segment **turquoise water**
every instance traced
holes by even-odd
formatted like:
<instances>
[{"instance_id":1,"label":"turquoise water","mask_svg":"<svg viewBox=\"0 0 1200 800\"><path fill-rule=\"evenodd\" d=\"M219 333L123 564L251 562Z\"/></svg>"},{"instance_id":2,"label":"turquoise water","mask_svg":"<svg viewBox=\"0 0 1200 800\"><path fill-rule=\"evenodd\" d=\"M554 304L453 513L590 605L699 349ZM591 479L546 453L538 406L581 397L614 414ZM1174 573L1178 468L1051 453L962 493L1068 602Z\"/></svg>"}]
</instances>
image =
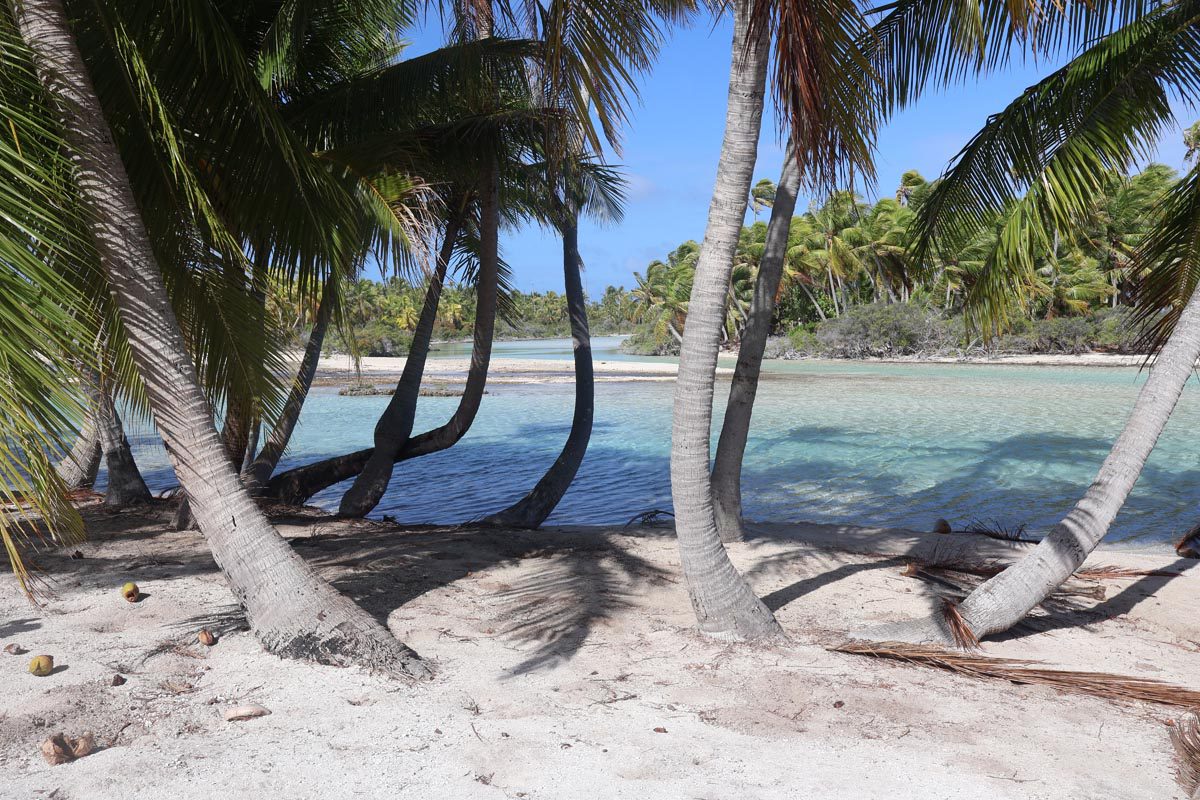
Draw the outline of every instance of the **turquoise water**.
<instances>
[{"instance_id":1,"label":"turquoise water","mask_svg":"<svg viewBox=\"0 0 1200 800\"><path fill-rule=\"evenodd\" d=\"M744 501L749 518L908 526L927 530L938 516L962 526L974 519L1044 531L1065 513L1090 482L1123 423L1143 378L1136 369L803 362L774 362L762 382L745 462ZM456 523L493 511L519 498L554 460L568 431L574 392L571 384L520 386L492 385L470 433L453 449L400 465L378 513L415 523ZM550 523L623 523L642 511L671 508L668 469L672 384L668 382L599 383L595 429L586 462ZM1165 542L1195 523L1200 515L1200 390L1193 380L1109 539ZM375 421L387 397L340 398L332 388L317 388L307 402L286 467L369 445ZM422 398L416 427L424 429L444 423L458 402L456 398ZM142 449L139 456L153 484L173 484L160 449ZM548 343L510 343L525 358L535 349L551 353ZM316 503L334 509L343 486L317 496ZM598 343L597 360L610 359L608 340ZM566 357L568 343L562 341L556 357Z\"/></svg>"}]
</instances>

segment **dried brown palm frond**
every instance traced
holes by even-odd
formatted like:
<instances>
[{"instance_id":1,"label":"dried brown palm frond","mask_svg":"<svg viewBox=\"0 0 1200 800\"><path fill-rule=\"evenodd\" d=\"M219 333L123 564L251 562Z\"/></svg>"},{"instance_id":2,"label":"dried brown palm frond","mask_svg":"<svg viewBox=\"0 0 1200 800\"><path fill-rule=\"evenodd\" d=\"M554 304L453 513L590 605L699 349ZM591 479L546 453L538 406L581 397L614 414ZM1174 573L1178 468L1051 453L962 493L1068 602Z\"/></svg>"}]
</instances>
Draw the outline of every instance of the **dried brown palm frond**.
<instances>
[{"instance_id":1,"label":"dried brown palm frond","mask_svg":"<svg viewBox=\"0 0 1200 800\"><path fill-rule=\"evenodd\" d=\"M1195 714L1172 723L1170 734L1179 762L1177 780L1191 798L1200 797L1200 719Z\"/></svg>"},{"instance_id":2,"label":"dried brown palm frond","mask_svg":"<svg viewBox=\"0 0 1200 800\"><path fill-rule=\"evenodd\" d=\"M1081 568L1075 573L1075 577L1087 580L1098 580L1129 579L1152 576L1173 578L1180 577L1183 573L1167 570L1146 570L1132 569L1108 565Z\"/></svg>"},{"instance_id":3,"label":"dried brown palm frond","mask_svg":"<svg viewBox=\"0 0 1200 800\"><path fill-rule=\"evenodd\" d=\"M963 650L977 650L981 647L979 640L961 614L958 609L957 604L948 599L943 599L942 606L942 612L946 621L947 625L957 647Z\"/></svg>"},{"instance_id":4,"label":"dried brown palm frond","mask_svg":"<svg viewBox=\"0 0 1200 800\"><path fill-rule=\"evenodd\" d=\"M1048 669L1032 666L1042 662L994 657L951 650L940 647L899 642L879 642L849 641L829 649L838 652L893 659L912 664L934 667L976 678L992 678L1023 684L1050 686L1063 692L1088 695L1112 700L1135 701L1186 707L1200 707L1200 692L1157 680L1125 676L1109 673Z\"/></svg>"}]
</instances>

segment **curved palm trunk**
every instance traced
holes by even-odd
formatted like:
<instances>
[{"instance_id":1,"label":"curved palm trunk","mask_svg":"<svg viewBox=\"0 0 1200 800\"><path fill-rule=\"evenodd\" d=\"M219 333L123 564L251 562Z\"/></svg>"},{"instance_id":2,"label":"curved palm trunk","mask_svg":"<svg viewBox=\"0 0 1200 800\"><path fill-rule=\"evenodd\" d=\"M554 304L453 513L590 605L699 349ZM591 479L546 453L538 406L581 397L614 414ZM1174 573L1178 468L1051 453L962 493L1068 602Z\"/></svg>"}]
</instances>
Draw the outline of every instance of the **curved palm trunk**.
<instances>
[{"instance_id":1,"label":"curved palm trunk","mask_svg":"<svg viewBox=\"0 0 1200 800\"><path fill-rule=\"evenodd\" d=\"M1029 555L981 585L957 608L977 639L1005 631L1018 623L1076 570L1101 541L1130 493L1180 397L1200 355L1200 287L1196 289L1155 362L1123 430L1083 498ZM937 617L878 627L859 635L878 640L954 643L944 617Z\"/></svg>"},{"instance_id":2,"label":"curved palm trunk","mask_svg":"<svg viewBox=\"0 0 1200 800\"><path fill-rule=\"evenodd\" d=\"M151 501L151 494L136 464L111 394L106 390L101 392L100 431L106 466L108 483L105 495L105 506L117 509Z\"/></svg>"},{"instance_id":3,"label":"curved palm trunk","mask_svg":"<svg viewBox=\"0 0 1200 800\"><path fill-rule=\"evenodd\" d=\"M103 452L97 418L101 405L98 374L91 368L81 370L81 389L84 396L84 416L79 433L71 448L55 466L55 471L68 490L91 488L96 481Z\"/></svg>"},{"instance_id":4,"label":"curved palm trunk","mask_svg":"<svg viewBox=\"0 0 1200 800\"><path fill-rule=\"evenodd\" d=\"M289 443L296 426L317 370L325 336L328 329L334 304L330 292L334 278L330 276L326 281L313 323L312 329L295 379L281 415L262 448L248 469L243 471L242 480L254 494L259 492L270 478Z\"/></svg>"},{"instance_id":5,"label":"curved palm trunk","mask_svg":"<svg viewBox=\"0 0 1200 800\"><path fill-rule=\"evenodd\" d=\"M83 425L71 449L55 466L56 473L68 490L91 488L97 479L102 453L102 448L98 437L93 413L89 411L84 418Z\"/></svg>"},{"instance_id":6,"label":"curved palm trunk","mask_svg":"<svg viewBox=\"0 0 1200 800\"><path fill-rule=\"evenodd\" d=\"M228 460L171 306L122 161L59 0L21 0L14 8L19 30L33 53L37 71L50 96L58 102L82 200L91 212L91 229L160 433L217 563L246 612L252 629L267 650L283 656L311 658L327 664L361 664L393 674L425 675L429 669L368 614L337 592L293 551L257 508Z\"/></svg>"},{"instance_id":7,"label":"curved palm trunk","mask_svg":"<svg viewBox=\"0 0 1200 800\"><path fill-rule=\"evenodd\" d=\"M462 396L454 413L444 425L409 439L394 459L395 463L447 449L457 443L469 430L478 411L486 387L496 312L498 280L498 199L495 194L497 190L493 180L493 191L485 194L481 229L483 249L477 287L477 303L471 360ZM318 492L357 475L371 458L374 448L367 448L286 471L272 478L267 487L267 494L281 502L295 505L302 504Z\"/></svg>"},{"instance_id":8,"label":"curved palm trunk","mask_svg":"<svg viewBox=\"0 0 1200 800\"><path fill-rule=\"evenodd\" d=\"M709 475L711 426L715 373L728 285L751 184L762 117L769 44L767 35L748 42L751 0L736 0L733 46L725 134L704 239L697 264L682 345L674 396L671 462L672 495L683 571L701 630L712 635L733 638L754 638L782 633L778 623L729 560L716 529Z\"/></svg>"},{"instance_id":9,"label":"curved palm trunk","mask_svg":"<svg viewBox=\"0 0 1200 800\"><path fill-rule=\"evenodd\" d=\"M801 280L798 282L800 286L812 303L821 321L827 321L827 318L816 297L808 286Z\"/></svg>"},{"instance_id":10,"label":"curved palm trunk","mask_svg":"<svg viewBox=\"0 0 1200 800\"><path fill-rule=\"evenodd\" d=\"M800 175L794 151L790 143L787 148L757 277L754 295L743 334L715 459L711 481L715 518L721 540L728 542L744 539L740 482L742 465L765 348L775 307L775 300L782 274L791 220L799 187Z\"/></svg>"},{"instance_id":11,"label":"curved palm trunk","mask_svg":"<svg viewBox=\"0 0 1200 800\"><path fill-rule=\"evenodd\" d=\"M363 517L377 506L389 484L397 455L411 437L419 394L447 267L455 246L460 222L456 215L448 219L434 274L427 289L409 353L395 391L375 427L373 452L354 482L342 498L338 515L350 517Z\"/></svg>"},{"instance_id":12,"label":"curved palm trunk","mask_svg":"<svg viewBox=\"0 0 1200 800\"><path fill-rule=\"evenodd\" d=\"M580 273L577 221L573 219L563 228L564 281L572 334L576 387L575 404L571 430L560 455L538 483L524 498L508 508L482 520L480 524L530 529L538 528L551 514L570 486L586 453L592 429L594 409L594 376L585 298Z\"/></svg>"}]
</instances>

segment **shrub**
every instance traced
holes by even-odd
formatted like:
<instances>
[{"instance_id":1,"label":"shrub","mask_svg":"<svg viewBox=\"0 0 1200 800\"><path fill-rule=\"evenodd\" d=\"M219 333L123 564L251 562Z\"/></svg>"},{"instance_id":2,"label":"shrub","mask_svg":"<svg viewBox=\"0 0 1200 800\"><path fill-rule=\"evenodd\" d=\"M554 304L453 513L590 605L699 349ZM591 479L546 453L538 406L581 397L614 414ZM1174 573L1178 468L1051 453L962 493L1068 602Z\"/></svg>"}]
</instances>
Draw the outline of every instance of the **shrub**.
<instances>
[{"instance_id":1,"label":"shrub","mask_svg":"<svg viewBox=\"0 0 1200 800\"><path fill-rule=\"evenodd\" d=\"M836 358L888 358L915 355L929 355L954 349L960 344L955 325L933 312L914 304L871 304L852 308L839 318L818 325L811 343L793 331L793 342L799 352L804 350L799 346L802 342L814 354Z\"/></svg>"}]
</instances>

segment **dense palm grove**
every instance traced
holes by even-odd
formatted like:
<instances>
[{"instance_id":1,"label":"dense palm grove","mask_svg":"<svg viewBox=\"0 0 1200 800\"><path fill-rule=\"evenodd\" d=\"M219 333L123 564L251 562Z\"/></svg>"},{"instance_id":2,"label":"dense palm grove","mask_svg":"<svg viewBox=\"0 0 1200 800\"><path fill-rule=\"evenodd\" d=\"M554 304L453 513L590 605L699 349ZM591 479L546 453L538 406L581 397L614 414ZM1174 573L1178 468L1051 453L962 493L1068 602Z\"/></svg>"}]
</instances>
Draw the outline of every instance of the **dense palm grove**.
<instances>
[{"instance_id":1,"label":"dense palm grove","mask_svg":"<svg viewBox=\"0 0 1200 800\"><path fill-rule=\"evenodd\" d=\"M1136 249L1153 227L1156 205L1178 178L1172 169L1154 164L1133 176L1114 175L1102 184L1080 229L1035 252L1035 268L1008 298L1011 307L999 331L982 331L966 314L969 299L994 248L1004 215L951 255L936 254L921 264L911 258L912 227L932 187L918 172L906 172L894 196L869 204L853 193L840 190L791 220L771 331L786 338L771 344L771 353L854 358L914 355L959 355L992 352L1080 353L1090 350L1136 352L1141 342L1128 312L1132 304L1130 264ZM700 245L689 240L638 274L632 294L636 335L625 345L630 351L651 354L678 353ZM741 230L730 281L722 337L724 344L736 345L745 326L767 237L767 222L757 221ZM775 184L763 178L755 185L752 205L756 214L772 206Z\"/></svg>"},{"instance_id":2,"label":"dense palm grove","mask_svg":"<svg viewBox=\"0 0 1200 800\"><path fill-rule=\"evenodd\" d=\"M324 578L280 536L265 512L342 483L339 516L361 519L379 505L398 463L453 448L470 429L485 394L493 340L502 335L570 334L574 342L575 406L563 450L525 497L475 525L538 528L570 487L587 449L595 409L589 333L637 326L643 347L680 350L673 414L671 479L681 570L703 632L750 641L783 632L720 545L742 537L740 468L768 334L785 332L798 350L856 355L982 342L1106 309L1115 347L1129 329L1159 355L1125 428L1082 500L1028 557L988 580L949 613L861 636L947 644L1007 631L1071 575L1108 531L1200 357L1200 169L1178 179L1159 166L1122 178L1176 121L1171 102L1193 107L1200 96L1200 8L1193 4L896 1L873 11L853 1L735 0L703 6L690 0L404 2L393 0L13 0L0 6L0 111L0 440L0 539L27 590L26 547L40 538L65 546L85 534L75 501L106 462L111 508L151 501L122 428L121 414L151 418L179 478L175 524L199 529L262 645L277 654L424 678L432 668ZM611 289L588 304L581 281L580 219L619 220L625 181L606 160L671 29L710 12L733 17L728 117L704 236L649 266L631 290ZM1000 68L1011 59L1053 49L1075 56L991 118L935 183L909 173L895 196L870 205L844 190L853 175L873 179L875 135L890 115L930 90ZM339 347L358 353L408 353L393 395L376 421L372 446L280 471L322 352ZM424 365L434 339L470 338L470 368L455 412L437 429L414 429ZM538 224L562 240L563 294L517 294L501 252L506 231ZM752 183L767 97L778 106L788 153L778 184ZM711 443L718 352L740 346L714 463ZM402 37L427 15L447 33L442 48L408 59ZM826 200L795 216L799 191ZM366 281L367 265L383 269L386 282ZM772 213L746 229L747 209Z\"/></svg>"}]
</instances>

